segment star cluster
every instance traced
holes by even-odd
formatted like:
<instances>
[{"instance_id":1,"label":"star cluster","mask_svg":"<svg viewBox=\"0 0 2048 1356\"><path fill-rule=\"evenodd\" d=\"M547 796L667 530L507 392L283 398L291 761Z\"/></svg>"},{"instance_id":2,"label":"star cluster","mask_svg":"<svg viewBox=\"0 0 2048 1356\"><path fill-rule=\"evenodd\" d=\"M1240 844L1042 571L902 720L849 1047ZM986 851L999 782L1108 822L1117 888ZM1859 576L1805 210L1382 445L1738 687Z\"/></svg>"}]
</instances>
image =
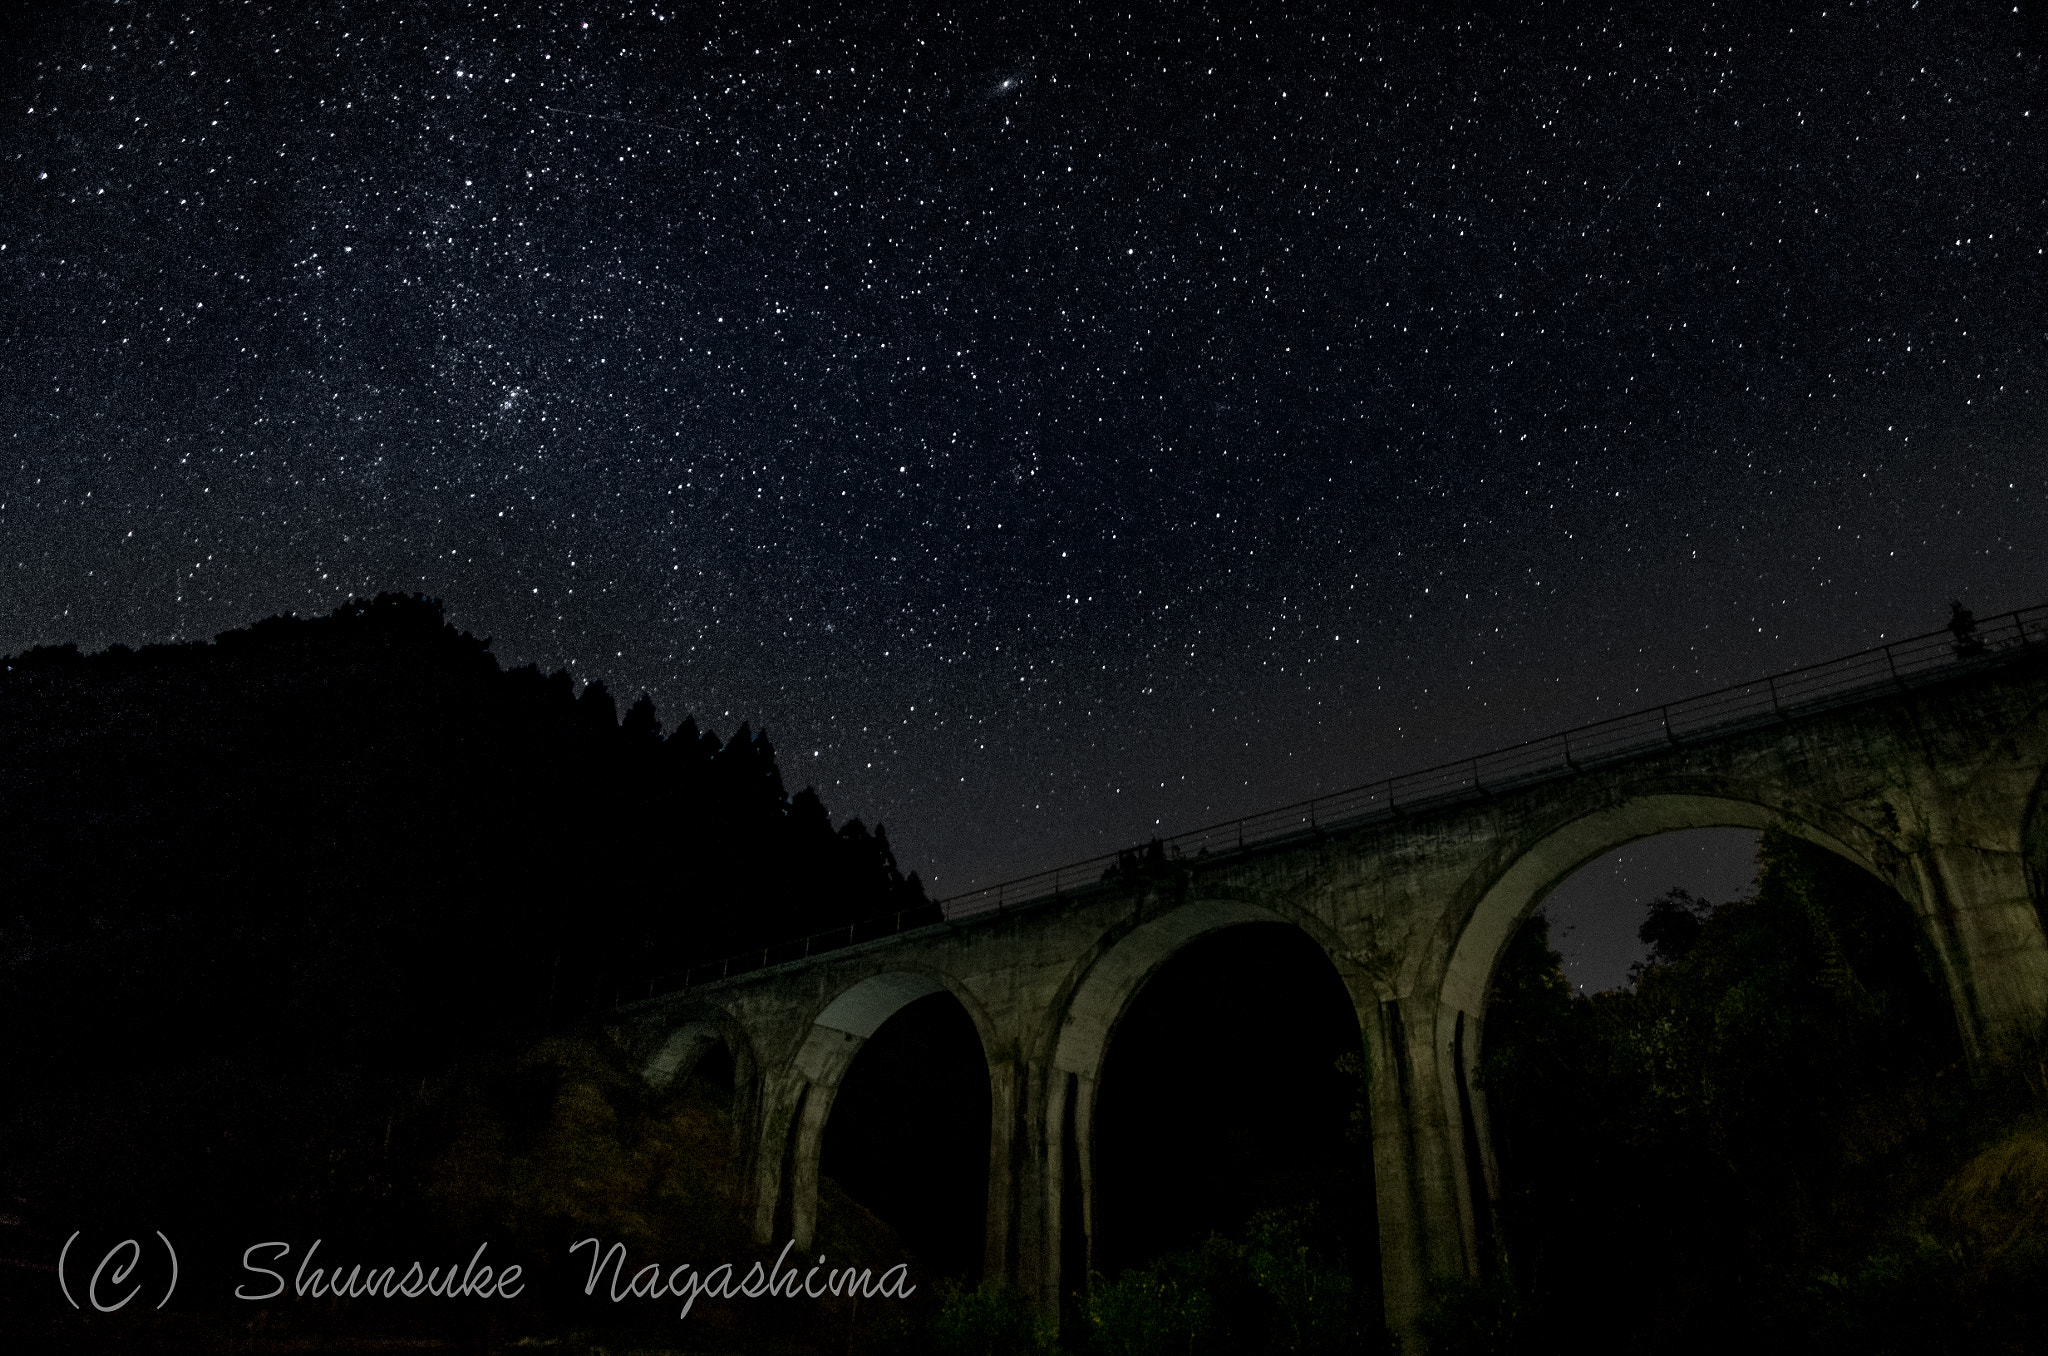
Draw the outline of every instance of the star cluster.
<instances>
[{"instance_id":1,"label":"star cluster","mask_svg":"<svg viewBox=\"0 0 2048 1356\"><path fill-rule=\"evenodd\" d=\"M816 782L834 811L881 818L939 894L1147 837L1939 624L1953 595L1988 611L2045 597L2048 113L2037 11L1902 3L1108 6L290 4L95 2L26 21L0 61L0 649L189 638L386 589L432 593L508 662L558 666L719 728L766 724L793 783Z\"/></svg>"}]
</instances>

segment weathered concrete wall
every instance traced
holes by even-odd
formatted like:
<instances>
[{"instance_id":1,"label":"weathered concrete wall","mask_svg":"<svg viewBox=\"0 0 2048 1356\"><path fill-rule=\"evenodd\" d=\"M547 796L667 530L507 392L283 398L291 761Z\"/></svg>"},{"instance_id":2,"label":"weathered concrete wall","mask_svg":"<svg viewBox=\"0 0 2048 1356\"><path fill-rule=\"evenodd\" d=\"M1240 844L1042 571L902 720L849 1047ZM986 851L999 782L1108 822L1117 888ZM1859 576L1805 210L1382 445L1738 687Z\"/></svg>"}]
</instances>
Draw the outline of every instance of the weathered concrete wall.
<instances>
[{"instance_id":1,"label":"weathered concrete wall","mask_svg":"<svg viewBox=\"0 0 2048 1356\"><path fill-rule=\"evenodd\" d=\"M1317 942L1352 995L1372 1069L1373 1154L1388 1320L1409 1335L1432 1275L1474 1271L1496 1181L1482 1097L1472 1085L1491 973L1516 927L1555 885L1587 861L1640 836L1683 828L1778 825L1846 857L1894 887L1915 910L1942 959L1960 1032L1974 1066L1988 1076L2035 1051L2048 1025L2048 958L2039 905L2048 866L2048 665L2028 656L1960 672L1952 681L1686 743L1495 794L1213 858L1180 859L1160 876L1002 915L936 926L634 1006L624 1016L653 1078L669 1077L716 1028L747 1072L743 1128L750 1204L763 1242L787 1228L807 1247L815 1214L818 1151L836 1089L862 1043L907 1001L944 989L958 1000L979 1031L990 1071L991 1127L985 1268L1050 1307L1081 1278L1062 1275L1062 1258L1090 1257L1094 1197L1092 1132L1097 1082L1118 1021L1147 979L1185 944L1220 929L1255 922L1286 922Z\"/></svg>"}]
</instances>

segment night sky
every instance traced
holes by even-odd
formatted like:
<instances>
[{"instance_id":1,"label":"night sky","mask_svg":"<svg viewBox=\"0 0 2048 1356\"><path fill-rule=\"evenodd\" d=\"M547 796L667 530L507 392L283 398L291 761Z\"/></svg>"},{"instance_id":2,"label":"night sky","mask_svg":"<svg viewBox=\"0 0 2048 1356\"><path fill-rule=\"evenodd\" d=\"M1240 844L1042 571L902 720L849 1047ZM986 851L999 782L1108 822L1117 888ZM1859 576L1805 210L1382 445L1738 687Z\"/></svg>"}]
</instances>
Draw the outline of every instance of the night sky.
<instances>
[{"instance_id":1,"label":"night sky","mask_svg":"<svg viewBox=\"0 0 2048 1356\"><path fill-rule=\"evenodd\" d=\"M1549 920L1549 943L1562 956L1562 970L1575 989L1589 993L1629 986L1631 965L1649 955L1637 932L1649 915L1648 903L1675 886L1716 905L1754 896L1758 832L1736 828L1718 828L1669 833L1639 840L1594 859L1564 881L1544 899L1540 911Z\"/></svg>"},{"instance_id":2,"label":"night sky","mask_svg":"<svg viewBox=\"0 0 2048 1356\"><path fill-rule=\"evenodd\" d=\"M2039 5L1785 4L910 6L93 3L16 9L0 57L0 650L188 639L385 590L428 592L508 663L560 667L729 733L744 718L771 731L792 788L815 781L835 815L886 821L901 858L940 894L1943 624L1951 597L1988 614L2048 598L2048 93Z\"/></svg>"}]
</instances>

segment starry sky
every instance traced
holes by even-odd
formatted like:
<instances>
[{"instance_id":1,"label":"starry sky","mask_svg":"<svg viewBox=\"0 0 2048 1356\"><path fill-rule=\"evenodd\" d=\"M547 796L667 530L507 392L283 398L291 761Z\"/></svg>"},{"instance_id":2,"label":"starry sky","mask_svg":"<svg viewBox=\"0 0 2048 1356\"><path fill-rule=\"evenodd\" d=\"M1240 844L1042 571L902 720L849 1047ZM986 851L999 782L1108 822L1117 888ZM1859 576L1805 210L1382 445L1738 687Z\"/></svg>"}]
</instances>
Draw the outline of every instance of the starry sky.
<instances>
[{"instance_id":1,"label":"starry sky","mask_svg":"<svg viewBox=\"0 0 2048 1356\"><path fill-rule=\"evenodd\" d=\"M1758 832L1739 828L1717 828L1673 832L1638 840L1588 862L1559 885L1543 900L1539 911L1549 920L1549 944L1561 955L1563 973L1577 991L1591 993L1630 986L1629 966L1649 955L1637 932L1649 915L1649 903L1675 886L1716 905L1754 896Z\"/></svg>"},{"instance_id":2,"label":"starry sky","mask_svg":"<svg viewBox=\"0 0 2048 1356\"><path fill-rule=\"evenodd\" d=\"M2038 3L1167 5L228 3L94 0L13 8L0 64L0 646L187 639L388 589L432 594L505 661L563 668L727 733L743 719L770 730L792 787L815 781L834 813L887 822L903 862L942 894L1942 624L1952 597L1988 614L2048 598L2048 90Z\"/></svg>"}]
</instances>

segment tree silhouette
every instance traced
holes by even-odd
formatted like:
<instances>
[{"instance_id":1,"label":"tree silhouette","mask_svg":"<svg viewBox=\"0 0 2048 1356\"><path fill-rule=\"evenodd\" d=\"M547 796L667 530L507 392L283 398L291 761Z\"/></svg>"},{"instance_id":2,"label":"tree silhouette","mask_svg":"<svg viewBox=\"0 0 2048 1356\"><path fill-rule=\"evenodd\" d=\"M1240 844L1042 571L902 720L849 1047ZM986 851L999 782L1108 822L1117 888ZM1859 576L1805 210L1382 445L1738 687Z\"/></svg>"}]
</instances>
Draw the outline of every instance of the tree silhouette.
<instances>
[{"instance_id":1,"label":"tree silhouette","mask_svg":"<svg viewBox=\"0 0 2048 1356\"><path fill-rule=\"evenodd\" d=\"M606 687L529 667L503 671L484 642L450 627L435 600L384 594L315 618L275 617L203 642L83 654L68 644L0 660L0 880L5 882L0 1055L0 1187L23 1199L140 1207L155 1199L241 1226L256 1200L279 1209L306 1134L374 1093L579 1018L685 965L922 902L922 888L899 872L885 835L852 822L839 832L812 788L788 797L770 740L744 724L725 742L686 715L668 736L644 693L621 718ZM84 1081L72 1051L119 1051Z\"/></svg>"}]
</instances>

